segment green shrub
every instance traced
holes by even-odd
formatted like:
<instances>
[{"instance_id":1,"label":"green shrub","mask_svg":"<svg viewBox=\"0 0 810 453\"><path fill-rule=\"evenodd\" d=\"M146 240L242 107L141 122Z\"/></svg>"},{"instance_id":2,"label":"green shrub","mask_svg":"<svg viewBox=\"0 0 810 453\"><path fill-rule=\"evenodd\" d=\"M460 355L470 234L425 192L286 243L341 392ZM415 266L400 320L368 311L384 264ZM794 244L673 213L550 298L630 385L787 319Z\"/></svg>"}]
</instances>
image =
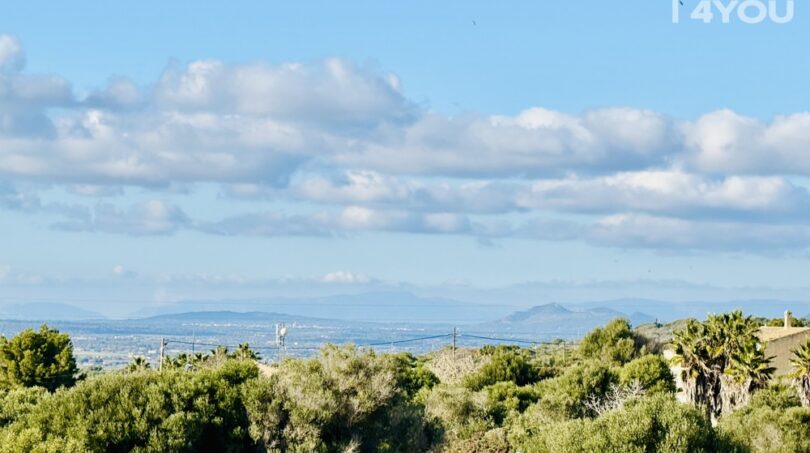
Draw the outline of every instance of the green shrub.
<instances>
[{"instance_id":1,"label":"green shrub","mask_svg":"<svg viewBox=\"0 0 810 453\"><path fill-rule=\"evenodd\" d=\"M500 346L496 347L486 346L481 349L481 354L488 355L491 359L476 371L466 376L463 381L464 385L472 390L480 390L487 386L502 382L512 382L519 386L531 384L549 376L549 372L543 368L536 366L532 363L531 352L522 348Z\"/></svg>"},{"instance_id":2,"label":"green shrub","mask_svg":"<svg viewBox=\"0 0 810 453\"><path fill-rule=\"evenodd\" d=\"M411 402L407 390L397 387L398 368L396 362L372 352L361 352L352 347L326 346L316 358L305 360L288 360L282 363L272 376L251 381L245 387L244 396L249 417L251 437L266 449L293 452L340 452L350 450L366 452L421 451L427 449L435 434L429 425L424 422L422 407Z\"/></svg>"},{"instance_id":3,"label":"green shrub","mask_svg":"<svg viewBox=\"0 0 810 453\"><path fill-rule=\"evenodd\" d=\"M676 390L674 379L667 361L662 356L656 355L646 355L629 362L622 367L619 373L619 380L622 385L629 385L637 381L647 393L674 393Z\"/></svg>"},{"instance_id":4,"label":"green shrub","mask_svg":"<svg viewBox=\"0 0 810 453\"><path fill-rule=\"evenodd\" d=\"M741 452L766 453L810 452L810 409L801 408L798 396L793 388L781 385L774 385L758 391L754 394L748 406L739 409L730 415L721 418L718 426L720 434L730 445L735 445L730 450Z\"/></svg>"},{"instance_id":5,"label":"green shrub","mask_svg":"<svg viewBox=\"0 0 810 453\"><path fill-rule=\"evenodd\" d=\"M438 384L439 380L437 376L425 366L425 358L420 358L408 353L386 355L385 357L393 368L395 376L397 388L402 389L409 398L413 398L425 389L429 389Z\"/></svg>"},{"instance_id":6,"label":"green shrub","mask_svg":"<svg viewBox=\"0 0 810 453\"><path fill-rule=\"evenodd\" d=\"M174 371L161 373L153 372L126 374L110 373L81 383L73 388L59 391L42 401L31 410L0 431L0 452L127 452L131 451L216 452L237 452L254 450L254 445L247 432L248 423L239 388L246 378L257 376L256 366L248 363L225 364L220 370L189 373Z\"/></svg>"},{"instance_id":7,"label":"green shrub","mask_svg":"<svg viewBox=\"0 0 810 453\"><path fill-rule=\"evenodd\" d=\"M17 388L4 391L0 391L0 427L7 425L33 411L35 408L48 394L47 390L41 387L30 387L28 388Z\"/></svg>"},{"instance_id":8,"label":"green shrub","mask_svg":"<svg viewBox=\"0 0 810 453\"><path fill-rule=\"evenodd\" d=\"M8 388L21 386L28 387L39 386L52 391L58 388L72 386L76 381L77 369L71 341L68 335L42 325L38 332L31 329L24 330L10 340L0 335L0 388Z\"/></svg>"},{"instance_id":9,"label":"green shrub","mask_svg":"<svg viewBox=\"0 0 810 453\"><path fill-rule=\"evenodd\" d=\"M426 416L438 423L442 427L445 440L452 441L460 439L468 439L477 434L482 433L494 427L491 421L487 416L485 397L484 393L477 393L463 387L441 384L432 389L425 402L425 410Z\"/></svg>"},{"instance_id":10,"label":"green shrub","mask_svg":"<svg viewBox=\"0 0 810 453\"><path fill-rule=\"evenodd\" d=\"M709 420L702 412L691 406L680 404L669 395L656 395L629 402L623 409L611 411L595 419L581 419L557 422L552 422L530 409L516 421L509 433L509 440L514 450L528 453L557 453L626 452L631 453L660 452L683 453L716 451L715 437Z\"/></svg>"},{"instance_id":11,"label":"green shrub","mask_svg":"<svg viewBox=\"0 0 810 453\"><path fill-rule=\"evenodd\" d=\"M516 384L512 382L500 382L483 389L486 394L485 409L488 417L499 427L508 416L523 412L528 407L539 399L539 393L536 387L532 386L526 386L520 387Z\"/></svg>"},{"instance_id":12,"label":"green shrub","mask_svg":"<svg viewBox=\"0 0 810 453\"><path fill-rule=\"evenodd\" d=\"M633 331L628 321L624 319L615 319L603 327L597 328L590 332L583 338L578 351L584 359L604 360L621 364L627 363L637 356L640 339Z\"/></svg>"},{"instance_id":13,"label":"green shrub","mask_svg":"<svg viewBox=\"0 0 810 453\"><path fill-rule=\"evenodd\" d=\"M561 376L541 382L537 384L540 395L539 403L548 414L553 414L560 419L577 418L593 415L586 405L589 398L602 398L610 391L612 385L618 383L618 377L611 367L597 362L587 362L567 369Z\"/></svg>"}]
</instances>

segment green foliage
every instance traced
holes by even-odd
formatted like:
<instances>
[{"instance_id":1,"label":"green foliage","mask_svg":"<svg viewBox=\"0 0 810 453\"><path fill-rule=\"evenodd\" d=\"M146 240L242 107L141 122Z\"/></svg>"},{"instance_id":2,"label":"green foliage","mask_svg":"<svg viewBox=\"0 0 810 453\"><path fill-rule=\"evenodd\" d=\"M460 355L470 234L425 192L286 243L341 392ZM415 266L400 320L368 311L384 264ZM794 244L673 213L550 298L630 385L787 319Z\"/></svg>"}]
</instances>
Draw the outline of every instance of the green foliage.
<instances>
[{"instance_id":1,"label":"green foliage","mask_svg":"<svg viewBox=\"0 0 810 453\"><path fill-rule=\"evenodd\" d=\"M530 410L515 423L509 434L510 443L517 451L539 453L636 452L705 452L716 451L715 437L710 422L701 412L690 406L681 404L668 395L656 395L629 403L623 409L611 411L596 419L582 419L554 422Z\"/></svg>"},{"instance_id":2,"label":"green foliage","mask_svg":"<svg viewBox=\"0 0 810 453\"><path fill-rule=\"evenodd\" d=\"M432 433L424 418L420 407L412 403L404 390L397 387L397 371L392 361L371 352L361 352L353 347L326 346L316 358L305 360L286 360L270 377L252 381L245 389L245 399L250 421L250 435L268 451L307 452L340 452L350 450L367 452L406 451L422 451L429 445Z\"/></svg>"},{"instance_id":3,"label":"green foliage","mask_svg":"<svg viewBox=\"0 0 810 453\"><path fill-rule=\"evenodd\" d=\"M424 358L419 358L409 353L402 353L386 356L394 370L397 387L405 392L409 398L413 398L425 390L429 390L440 382L438 377L426 367L426 362Z\"/></svg>"},{"instance_id":4,"label":"green foliage","mask_svg":"<svg viewBox=\"0 0 810 453\"><path fill-rule=\"evenodd\" d=\"M25 388L21 387L3 391L0 391L0 427L7 425L31 412L48 394L47 390L41 387L33 387Z\"/></svg>"},{"instance_id":5,"label":"green foliage","mask_svg":"<svg viewBox=\"0 0 810 453\"><path fill-rule=\"evenodd\" d=\"M69 338L45 327L38 333L28 331L10 340L1 339L0 453L32 452L215 452L458 452L501 453L556 452L702 452L771 452L810 451L810 409L802 409L802 386L766 385L772 372L755 335L757 323L737 312L708 318L706 322L689 321L675 339L676 358L686 369L689 398L706 406L677 403L673 398L674 384L667 360L648 351L626 321L617 320L588 334L572 362L560 343L529 349L502 346L440 351L421 358L410 354L380 354L351 347L326 346L312 359L289 359L258 372L257 356L246 343L232 351L219 347L209 353L183 354L164 360L164 372L151 371L145 359L135 358L126 373L108 371L69 388L24 387L52 381L41 377L54 366L18 366L31 363L45 363L50 351L61 351L72 360ZM797 350L793 360L796 384L810 383L810 342ZM30 370L37 379L9 381L9 370ZM712 428L711 418L719 418L718 428Z\"/></svg>"},{"instance_id":6,"label":"green foliage","mask_svg":"<svg viewBox=\"0 0 810 453\"><path fill-rule=\"evenodd\" d=\"M543 381L537 385L541 396L538 404L549 414L561 419L579 418L594 415L586 405L589 398L597 398L604 397L609 391L612 385L618 383L618 376L612 368L599 362L588 362L571 367L559 377Z\"/></svg>"},{"instance_id":7,"label":"green foliage","mask_svg":"<svg viewBox=\"0 0 810 453\"><path fill-rule=\"evenodd\" d=\"M137 356L132 359L132 361L126 366L125 371L131 373L146 371L151 369L151 365L145 357Z\"/></svg>"},{"instance_id":8,"label":"green foliage","mask_svg":"<svg viewBox=\"0 0 810 453\"><path fill-rule=\"evenodd\" d=\"M760 407L766 407L777 410L783 410L801 406L801 402L795 389L791 387L781 384L773 384L754 393L749 403L749 407L757 408Z\"/></svg>"},{"instance_id":9,"label":"green foliage","mask_svg":"<svg viewBox=\"0 0 810 453\"><path fill-rule=\"evenodd\" d=\"M810 410L798 407L784 406L797 402L785 391L777 390L756 398L765 391L760 391L752 400L750 404L721 419L718 427L720 436L731 446L730 450L738 452L771 453L805 452L810 451Z\"/></svg>"},{"instance_id":10,"label":"green foliage","mask_svg":"<svg viewBox=\"0 0 810 453\"><path fill-rule=\"evenodd\" d=\"M485 395L474 392L465 387L442 384L432 389L425 402L425 409L426 415L435 421L439 422L444 429L446 438L452 441L459 439L469 439L475 434L484 432L493 427L491 422L488 418L485 406Z\"/></svg>"},{"instance_id":11,"label":"green foliage","mask_svg":"<svg viewBox=\"0 0 810 453\"><path fill-rule=\"evenodd\" d=\"M793 356L791 359L791 364L793 368L793 372L794 384L804 405L810 407L810 338L806 342L793 351Z\"/></svg>"},{"instance_id":12,"label":"green foliage","mask_svg":"<svg viewBox=\"0 0 810 453\"><path fill-rule=\"evenodd\" d=\"M712 315L704 322L689 320L685 329L675 333L674 343L675 349L675 360L684 370L684 375L687 386L687 397L696 404L705 406L709 414L715 418L745 404L749 395L756 389L764 387L769 381L774 370L764 355L764 347L756 335L759 325L753 318L743 316L742 312L736 311L728 314Z\"/></svg>"},{"instance_id":13,"label":"green foliage","mask_svg":"<svg viewBox=\"0 0 810 453\"><path fill-rule=\"evenodd\" d=\"M8 388L20 386L27 387L40 386L52 391L60 387L70 387L76 382L77 369L72 346L69 336L47 326L43 324L38 332L28 329L18 334L10 340L0 336L0 388Z\"/></svg>"},{"instance_id":14,"label":"green foliage","mask_svg":"<svg viewBox=\"0 0 810 453\"><path fill-rule=\"evenodd\" d=\"M519 386L531 384L549 376L550 372L548 369L533 365L531 354L529 350L514 347L500 346L495 347L485 346L480 353L490 358L480 369L466 376L463 382L465 386L473 390L480 390L487 386L502 382L512 382Z\"/></svg>"},{"instance_id":15,"label":"green foliage","mask_svg":"<svg viewBox=\"0 0 810 453\"><path fill-rule=\"evenodd\" d=\"M603 327L596 328L585 336L580 345L579 351L583 358L588 359L603 360L623 364L628 362L637 356L639 339L632 329L628 321L624 319L615 319Z\"/></svg>"},{"instance_id":16,"label":"green foliage","mask_svg":"<svg viewBox=\"0 0 810 453\"><path fill-rule=\"evenodd\" d=\"M657 355L645 355L626 364L622 367L619 373L619 380L622 385L627 385L637 381L647 393L674 393L676 389L673 375L670 370L668 362L661 356Z\"/></svg>"},{"instance_id":17,"label":"green foliage","mask_svg":"<svg viewBox=\"0 0 810 453\"><path fill-rule=\"evenodd\" d=\"M248 423L241 397L240 386L246 379L258 375L255 365L245 363L227 364L218 370L190 373L177 371L158 373L109 374L85 381L70 389L60 391L42 401L31 410L0 431L0 452L119 452L142 451L205 452L237 452L254 450L254 446L247 432Z\"/></svg>"},{"instance_id":18,"label":"green foliage","mask_svg":"<svg viewBox=\"0 0 810 453\"><path fill-rule=\"evenodd\" d=\"M784 318L775 318L769 319L755 318L761 325L773 327L784 327ZM808 327L807 320L791 317L791 327Z\"/></svg>"},{"instance_id":19,"label":"green foliage","mask_svg":"<svg viewBox=\"0 0 810 453\"><path fill-rule=\"evenodd\" d=\"M526 386L520 387L513 382L499 382L483 389L486 393L485 410L489 419L491 419L497 426L501 426L507 417L521 413L532 404L538 401L540 395L536 387L532 386Z\"/></svg>"}]
</instances>

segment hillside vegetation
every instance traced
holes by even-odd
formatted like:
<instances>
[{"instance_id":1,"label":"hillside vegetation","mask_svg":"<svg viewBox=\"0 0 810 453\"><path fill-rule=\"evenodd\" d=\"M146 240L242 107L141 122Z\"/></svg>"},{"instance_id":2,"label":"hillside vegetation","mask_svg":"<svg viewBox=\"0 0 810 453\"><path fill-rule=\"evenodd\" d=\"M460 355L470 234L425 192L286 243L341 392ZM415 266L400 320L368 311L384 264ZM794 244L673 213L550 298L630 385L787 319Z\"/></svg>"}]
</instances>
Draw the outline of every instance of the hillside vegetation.
<instances>
[{"instance_id":1,"label":"hillside vegetation","mask_svg":"<svg viewBox=\"0 0 810 453\"><path fill-rule=\"evenodd\" d=\"M671 344L687 376L687 404L676 402L674 377L657 341L640 334L619 318L583 337L575 351L552 344L534 348L486 346L479 349L443 350L419 357L408 354L381 354L351 346L325 346L316 356L306 359L288 359L260 372L255 354L246 344L232 352L220 348L208 354L184 355L168 359L162 371L155 370L144 359L137 359L125 370L105 372L89 377L76 374L69 338L46 327L0 341L0 452L530 452L810 452L810 344L798 349L794 358L795 378L786 383L775 383L754 332L762 322L736 313L683 322Z\"/></svg>"}]
</instances>

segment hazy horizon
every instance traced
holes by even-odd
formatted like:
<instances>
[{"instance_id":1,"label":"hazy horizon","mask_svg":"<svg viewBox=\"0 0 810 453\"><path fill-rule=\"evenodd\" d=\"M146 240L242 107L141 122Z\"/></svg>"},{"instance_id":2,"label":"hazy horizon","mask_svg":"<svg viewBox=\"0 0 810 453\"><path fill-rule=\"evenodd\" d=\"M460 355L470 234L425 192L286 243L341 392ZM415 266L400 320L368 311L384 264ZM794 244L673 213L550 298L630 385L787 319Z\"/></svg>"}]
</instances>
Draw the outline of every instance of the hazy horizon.
<instances>
[{"instance_id":1,"label":"hazy horizon","mask_svg":"<svg viewBox=\"0 0 810 453\"><path fill-rule=\"evenodd\" d=\"M63 303L117 318L183 301L318 297L388 291L520 308L553 302L572 304L629 298L679 302L754 300L808 301L810 166L805 156L810 145L810 93L802 89L809 63L799 57L810 34L810 16L799 7L790 24L673 22L671 1L621 3L523 2L508 8L486 2L415 3L387 5L244 2L238 6L146 2L111 4L26 2L0 18L0 304Z\"/></svg>"}]
</instances>

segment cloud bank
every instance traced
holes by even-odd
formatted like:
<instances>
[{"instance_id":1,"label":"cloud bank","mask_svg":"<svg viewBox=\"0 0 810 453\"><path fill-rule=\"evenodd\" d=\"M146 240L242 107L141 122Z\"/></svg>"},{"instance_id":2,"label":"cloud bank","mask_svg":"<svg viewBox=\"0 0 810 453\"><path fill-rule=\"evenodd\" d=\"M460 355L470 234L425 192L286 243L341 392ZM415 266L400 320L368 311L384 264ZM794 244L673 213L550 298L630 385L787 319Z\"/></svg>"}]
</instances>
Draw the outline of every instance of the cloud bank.
<instances>
[{"instance_id":1,"label":"cloud bank","mask_svg":"<svg viewBox=\"0 0 810 453\"><path fill-rule=\"evenodd\" d=\"M514 238L556 241L580 241L599 246L687 250L767 252L805 250L810 244L810 195L805 182L810 173L810 112L790 113L765 121L728 110L709 112L695 119L675 119L661 112L629 107L600 108L575 114L534 106L512 115L477 113L449 116L407 98L398 76L336 58L315 62L229 64L215 59L171 64L147 86L122 77L114 77L102 88L79 94L63 76L26 72L27 56L18 38L0 34L0 210L53 216L53 229L129 235L170 235L181 231L230 236L349 236L366 232L463 235L489 241ZM221 195L210 204L238 201L252 207L215 219L194 217L173 193L178 186L190 193L213 184ZM57 188L76 201L43 202L40 191ZM150 200L135 200L128 196L132 189L151 191Z\"/></svg>"}]
</instances>

